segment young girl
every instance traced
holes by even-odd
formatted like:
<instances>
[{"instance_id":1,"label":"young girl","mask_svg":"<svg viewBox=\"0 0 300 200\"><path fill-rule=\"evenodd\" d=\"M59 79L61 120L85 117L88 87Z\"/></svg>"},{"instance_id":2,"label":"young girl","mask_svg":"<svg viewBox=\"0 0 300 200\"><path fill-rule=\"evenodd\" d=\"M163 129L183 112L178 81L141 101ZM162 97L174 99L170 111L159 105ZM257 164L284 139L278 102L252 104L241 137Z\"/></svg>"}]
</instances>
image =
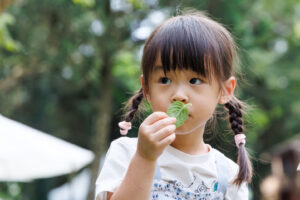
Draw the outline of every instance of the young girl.
<instances>
[{"instance_id":1,"label":"young girl","mask_svg":"<svg viewBox=\"0 0 300 200\"><path fill-rule=\"evenodd\" d=\"M239 200L248 199L248 192L247 183L251 182L252 173L251 166L245 147L245 136L243 132L242 109L240 101L233 95L236 84L236 79L233 75L233 63L236 58L235 44L230 34L223 26L200 13L191 13L170 18L156 28L151 34L145 44L142 61L141 89L129 100L130 109L126 115L125 120L119 124L122 134L126 134L131 127L130 122L134 117L143 99L152 104L153 112L141 124L138 131L138 138L122 137L112 142L107 154L103 167L96 183L96 190L97 200L142 200L157 199L162 200L207 199L234 199ZM229 112L229 121L235 137L236 145L238 149L238 165L203 141L203 136L206 124L212 116L218 104L223 104ZM180 101L185 104L190 103L188 118L182 126L175 127L176 118L170 117L166 114L168 107L175 101Z\"/></svg>"}]
</instances>

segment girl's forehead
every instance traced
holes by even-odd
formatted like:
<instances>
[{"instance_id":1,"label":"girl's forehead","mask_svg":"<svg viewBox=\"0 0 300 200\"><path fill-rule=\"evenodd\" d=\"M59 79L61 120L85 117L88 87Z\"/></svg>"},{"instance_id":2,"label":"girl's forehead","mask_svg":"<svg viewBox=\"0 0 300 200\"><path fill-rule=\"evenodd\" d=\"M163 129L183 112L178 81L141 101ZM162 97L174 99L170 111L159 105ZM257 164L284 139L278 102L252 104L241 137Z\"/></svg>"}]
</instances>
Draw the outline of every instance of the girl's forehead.
<instances>
[{"instance_id":1,"label":"girl's forehead","mask_svg":"<svg viewBox=\"0 0 300 200\"><path fill-rule=\"evenodd\" d=\"M176 66L175 68L173 67L167 66L163 64L161 60L161 55L159 51L156 56L156 59L154 65L152 67L151 73L154 74L160 73L162 72L166 74L167 73L173 73L180 72L197 74L198 76L205 77L201 74L202 73L195 70L194 71L192 67L184 66L186 67L180 67ZM171 56L170 57L171 59Z\"/></svg>"},{"instance_id":2,"label":"girl's forehead","mask_svg":"<svg viewBox=\"0 0 300 200\"><path fill-rule=\"evenodd\" d=\"M158 75L162 74L162 73L166 75L166 74L171 75L193 75L199 77L199 76L203 78L204 80L204 77L200 74L196 72L191 69L171 69L167 71L165 71L163 67L161 65L157 65L153 67L152 73L153 75L157 75L158 73Z\"/></svg>"}]
</instances>

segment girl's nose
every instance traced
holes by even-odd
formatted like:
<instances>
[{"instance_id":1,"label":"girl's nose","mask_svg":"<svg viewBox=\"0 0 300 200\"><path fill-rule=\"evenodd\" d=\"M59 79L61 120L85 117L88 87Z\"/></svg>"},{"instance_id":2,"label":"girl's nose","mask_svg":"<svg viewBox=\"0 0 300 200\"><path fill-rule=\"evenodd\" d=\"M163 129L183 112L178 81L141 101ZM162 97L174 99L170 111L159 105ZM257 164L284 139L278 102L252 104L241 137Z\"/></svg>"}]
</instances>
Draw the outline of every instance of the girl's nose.
<instances>
[{"instance_id":1,"label":"girl's nose","mask_svg":"<svg viewBox=\"0 0 300 200\"><path fill-rule=\"evenodd\" d=\"M180 88L180 89L178 88L175 92L172 97L172 103L176 101L180 101L184 103L188 103L189 100L187 95L184 90L184 88Z\"/></svg>"},{"instance_id":2,"label":"girl's nose","mask_svg":"<svg viewBox=\"0 0 300 200\"><path fill-rule=\"evenodd\" d=\"M186 104L187 102L188 101L184 98L173 98L172 103L176 101L180 101Z\"/></svg>"}]
</instances>

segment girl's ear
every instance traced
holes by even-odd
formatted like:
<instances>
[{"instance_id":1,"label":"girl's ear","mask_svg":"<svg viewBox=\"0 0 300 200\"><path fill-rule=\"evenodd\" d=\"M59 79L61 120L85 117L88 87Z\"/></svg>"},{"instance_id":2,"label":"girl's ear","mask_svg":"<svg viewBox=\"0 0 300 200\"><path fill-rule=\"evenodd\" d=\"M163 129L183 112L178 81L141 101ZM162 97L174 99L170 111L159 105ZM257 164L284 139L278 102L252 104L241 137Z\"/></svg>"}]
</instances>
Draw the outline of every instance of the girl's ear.
<instances>
[{"instance_id":1,"label":"girl's ear","mask_svg":"<svg viewBox=\"0 0 300 200\"><path fill-rule=\"evenodd\" d=\"M221 92L221 96L220 94L219 101L217 101L221 104L225 104L231 100L234 94L234 92L236 85L236 80L234 76L232 76L224 82L224 86Z\"/></svg>"},{"instance_id":2,"label":"girl's ear","mask_svg":"<svg viewBox=\"0 0 300 200\"><path fill-rule=\"evenodd\" d=\"M145 85L145 83L143 75L143 73L140 78L141 84L143 91L144 99L145 97L146 101L150 103L151 102L150 99L149 92Z\"/></svg>"}]
</instances>

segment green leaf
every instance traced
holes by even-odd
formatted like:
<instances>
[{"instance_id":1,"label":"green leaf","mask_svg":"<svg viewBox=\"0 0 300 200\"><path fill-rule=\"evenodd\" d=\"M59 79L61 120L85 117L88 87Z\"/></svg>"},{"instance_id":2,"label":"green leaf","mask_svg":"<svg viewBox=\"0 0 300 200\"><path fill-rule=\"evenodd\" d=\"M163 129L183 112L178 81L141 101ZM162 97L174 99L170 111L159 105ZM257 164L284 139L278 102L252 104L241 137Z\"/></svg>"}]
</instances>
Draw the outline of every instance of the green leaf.
<instances>
[{"instance_id":1,"label":"green leaf","mask_svg":"<svg viewBox=\"0 0 300 200\"><path fill-rule=\"evenodd\" d=\"M189 114L188 111L187 107L193 104L189 103L190 104L185 104L179 101L174 101L170 106L167 111L168 116L171 117L175 117L176 119L176 127L178 127L182 125L187 119Z\"/></svg>"},{"instance_id":2,"label":"green leaf","mask_svg":"<svg viewBox=\"0 0 300 200\"><path fill-rule=\"evenodd\" d=\"M74 3L79 5L83 7L93 7L95 4L95 0L73 0Z\"/></svg>"}]
</instances>

